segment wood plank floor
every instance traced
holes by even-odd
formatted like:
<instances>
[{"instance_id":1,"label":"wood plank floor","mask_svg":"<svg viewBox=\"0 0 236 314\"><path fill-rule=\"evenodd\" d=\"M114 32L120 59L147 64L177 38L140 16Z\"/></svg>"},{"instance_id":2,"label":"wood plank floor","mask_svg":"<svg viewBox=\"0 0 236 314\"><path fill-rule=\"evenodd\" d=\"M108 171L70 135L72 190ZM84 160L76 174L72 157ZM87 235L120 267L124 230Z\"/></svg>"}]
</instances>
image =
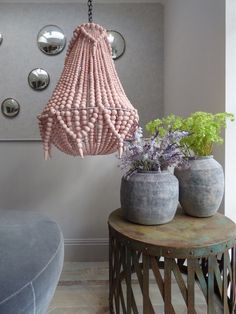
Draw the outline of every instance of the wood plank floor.
<instances>
[{"instance_id":1,"label":"wood plank floor","mask_svg":"<svg viewBox=\"0 0 236 314\"><path fill-rule=\"evenodd\" d=\"M53 314L104 314L109 313L108 304L108 290L109 286L108 277L108 263L104 262L87 262L89 263L82 262L80 263L65 263L61 278L54 297L49 308L48 313ZM164 314L163 303L161 297L156 287L155 281L151 277L150 282L150 296L155 309L155 313L160 314ZM188 313L184 304L178 287L173 278L172 301L174 307L177 314L183 314ZM205 301L202 294L195 284L196 288L196 308L197 314L203 314L207 313ZM142 295L136 279L134 277L133 282L134 292L138 307L141 314Z\"/></svg>"}]
</instances>

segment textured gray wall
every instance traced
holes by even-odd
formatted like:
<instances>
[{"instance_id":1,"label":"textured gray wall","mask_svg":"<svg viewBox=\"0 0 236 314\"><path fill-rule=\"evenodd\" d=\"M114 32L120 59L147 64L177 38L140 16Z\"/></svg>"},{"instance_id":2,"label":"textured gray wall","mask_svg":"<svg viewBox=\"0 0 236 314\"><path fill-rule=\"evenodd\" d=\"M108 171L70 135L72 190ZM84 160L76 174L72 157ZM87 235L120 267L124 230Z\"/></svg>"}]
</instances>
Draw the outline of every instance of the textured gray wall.
<instances>
[{"instance_id":1,"label":"textured gray wall","mask_svg":"<svg viewBox=\"0 0 236 314\"><path fill-rule=\"evenodd\" d=\"M30 209L48 214L60 223L66 239L66 253L67 259L78 259L82 260L103 259L107 257L107 219L109 212L119 206L119 190L121 173L117 167L117 161L114 156L89 157L83 160L66 156L53 149L53 160L44 162L41 143L23 142L0 142L0 207L7 209L17 208L26 210ZM62 28L69 39L75 26L87 21L87 7L82 4L55 5L41 4L0 4L0 31L4 36L4 41L0 48L0 101L7 97L15 97L21 103L22 109L20 116L16 119L9 121L0 115L0 138L34 138L38 136L37 126L35 117L42 109L50 95L62 69L65 52L55 57L46 56L39 51L36 45L36 36L39 29L47 24L56 24ZM110 29L114 29L120 31L126 39L127 47L125 55L116 62L117 70L127 94L133 104L139 111L142 124L163 113L163 7L159 4L100 4L95 6L95 21ZM30 89L27 84L27 74L34 67L44 67L51 75L50 87L45 92L36 92Z\"/></svg>"},{"instance_id":2,"label":"textured gray wall","mask_svg":"<svg viewBox=\"0 0 236 314\"><path fill-rule=\"evenodd\" d=\"M69 42L73 30L77 25L87 21L87 7L82 4L71 4L67 5L61 4L0 4L0 30L4 37L3 43L0 50L0 102L9 97L17 98L21 105L21 112L17 118L10 120L0 115L0 139L32 139L39 138L36 116L46 104L58 79L61 72L66 51L54 57L45 55L38 49L36 41L37 33L46 24L56 24L63 29ZM163 25L162 21L163 17L161 5L155 4L144 5L140 4L112 5L101 5L95 5L95 21L108 28L120 31L126 39L127 45L127 51L121 59L116 61L117 69L127 94L131 101L140 111L141 120L145 122L152 116L162 113L162 82L162 71ZM47 70L52 78L49 88L42 92L33 91L28 85L27 79L29 71L37 67L41 67Z\"/></svg>"}]
</instances>

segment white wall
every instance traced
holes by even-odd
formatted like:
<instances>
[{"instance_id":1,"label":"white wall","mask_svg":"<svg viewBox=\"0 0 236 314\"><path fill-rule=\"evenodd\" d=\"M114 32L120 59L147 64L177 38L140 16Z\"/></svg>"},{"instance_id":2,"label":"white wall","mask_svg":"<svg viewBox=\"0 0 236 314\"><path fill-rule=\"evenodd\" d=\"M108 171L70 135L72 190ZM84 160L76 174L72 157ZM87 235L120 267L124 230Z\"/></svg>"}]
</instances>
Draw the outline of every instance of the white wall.
<instances>
[{"instance_id":1,"label":"white wall","mask_svg":"<svg viewBox=\"0 0 236 314\"><path fill-rule=\"evenodd\" d=\"M83 160L67 156L54 149L52 161L44 162L43 157L43 151L40 143L30 142L0 142L0 207L7 210L15 209L32 210L43 212L52 217L61 225L66 241L66 259L95 260L108 258L108 240L107 219L110 212L119 207L119 193L121 173L117 167L118 162L114 156L88 157ZM65 52L55 57L46 56L39 51L36 44L36 35L41 27L48 24L56 24L64 30L69 40L75 26L87 21L87 6L83 4L0 4L1 17L0 22L0 30L4 37L0 50L0 103L4 98L13 96L20 101L22 107L21 118L33 119L32 123L37 127L36 112L41 112L55 85L63 64ZM120 31L125 37L127 46L124 56L116 61L117 70L128 96L135 107L139 110L142 124L153 118L156 114L163 115L163 5L157 4L94 4L94 20L108 28ZM41 93L33 91L27 84L27 75L29 71L38 66L48 69L51 76L50 88ZM17 124L12 119L11 124L11 134L18 132ZM0 117L0 131L3 126L2 120L5 117ZM24 127L24 119L19 126ZM31 109L26 108L34 108L34 115Z\"/></svg>"},{"instance_id":2,"label":"white wall","mask_svg":"<svg viewBox=\"0 0 236 314\"><path fill-rule=\"evenodd\" d=\"M200 111L219 112L225 110L225 8L225 0L167 0L165 7L165 51L164 74L164 94L165 114L173 113L181 115L187 115L195 111ZM215 158L224 165L224 148L222 146L215 151Z\"/></svg>"},{"instance_id":3,"label":"white wall","mask_svg":"<svg viewBox=\"0 0 236 314\"><path fill-rule=\"evenodd\" d=\"M236 50L236 0L226 0L226 111L234 113L236 118ZM225 150L226 154L225 171L226 179L225 202L225 214L236 222L236 199L235 195L236 189L236 128L236 122L234 123L230 123L226 131L226 137Z\"/></svg>"}]
</instances>

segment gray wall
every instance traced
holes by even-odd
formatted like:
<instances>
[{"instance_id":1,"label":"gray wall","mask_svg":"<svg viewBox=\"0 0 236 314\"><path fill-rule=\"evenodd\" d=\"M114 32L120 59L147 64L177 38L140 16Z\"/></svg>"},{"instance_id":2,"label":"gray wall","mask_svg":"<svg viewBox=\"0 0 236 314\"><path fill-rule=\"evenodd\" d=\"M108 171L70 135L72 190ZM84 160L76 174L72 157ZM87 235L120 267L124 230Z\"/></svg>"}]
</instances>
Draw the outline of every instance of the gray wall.
<instances>
[{"instance_id":1,"label":"gray wall","mask_svg":"<svg viewBox=\"0 0 236 314\"><path fill-rule=\"evenodd\" d=\"M181 115L187 115L195 111L207 111L215 113L220 112L225 110L225 9L225 0L167 0L165 7L165 74L164 91L165 113L173 113ZM224 165L224 151L223 146L215 150L215 157Z\"/></svg>"},{"instance_id":2,"label":"gray wall","mask_svg":"<svg viewBox=\"0 0 236 314\"><path fill-rule=\"evenodd\" d=\"M22 110L16 119L10 121L0 114L0 139L10 139L15 138L19 139L39 138L36 115L41 112L52 92L61 72L66 51L54 57L47 56L38 49L36 41L37 33L44 25L55 24L63 29L69 42L73 30L77 25L87 21L87 6L80 4L40 4L0 4L0 30L4 37L3 43L0 50L0 101L8 97L16 98L20 102ZM163 37L163 17L162 6L158 4L145 5L141 4L127 4L105 5L99 4L94 7L94 20L109 29L119 30L124 36L127 43L127 50L123 58L116 61L117 69L131 102L140 110L141 121L147 122L151 114L156 115L162 113L162 70L163 64L162 59ZM51 77L51 83L49 88L43 92L34 91L28 86L27 79L28 73L35 67L41 67L47 70Z\"/></svg>"},{"instance_id":3,"label":"gray wall","mask_svg":"<svg viewBox=\"0 0 236 314\"><path fill-rule=\"evenodd\" d=\"M119 190L121 173L117 167L117 161L114 156L89 157L83 160L66 156L54 149L52 161L44 162L42 148L40 143L28 142L0 142L0 208L13 209L13 208L43 212L51 216L60 223L66 239L66 258L83 260L102 259L107 258L107 219L109 212L119 206ZM46 24L56 24L64 30L68 39L76 25L87 21L87 7L82 4L54 5L42 4L0 4L0 30L4 37L4 41L0 49L0 101L7 97L15 97L22 104L22 110L19 118L10 121L0 116L0 138L34 138L38 136L35 116L41 111L50 95L62 69L65 52L55 57L50 57L43 54L38 50L35 41L38 30ZM95 6L95 21L110 29L118 30L124 35L127 45L126 53L116 64L118 73L129 98L134 105L139 111L142 124L163 113L163 7L159 4L100 4ZM38 66L47 69L51 76L50 86L46 91L39 93L32 90L27 86L27 76L29 71Z\"/></svg>"},{"instance_id":4,"label":"gray wall","mask_svg":"<svg viewBox=\"0 0 236 314\"><path fill-rule=\"evenodd\" d=\"M173 113L185 116L196 111L205 111L215 113L225 111L225 0L167 0L165 7L165 39L164 92L165 114ZM225 151L223 145L215 146L214 156L224 167L225 159ZM219 211L224 212L224 201Z\"/></svg>"}]
</instances>

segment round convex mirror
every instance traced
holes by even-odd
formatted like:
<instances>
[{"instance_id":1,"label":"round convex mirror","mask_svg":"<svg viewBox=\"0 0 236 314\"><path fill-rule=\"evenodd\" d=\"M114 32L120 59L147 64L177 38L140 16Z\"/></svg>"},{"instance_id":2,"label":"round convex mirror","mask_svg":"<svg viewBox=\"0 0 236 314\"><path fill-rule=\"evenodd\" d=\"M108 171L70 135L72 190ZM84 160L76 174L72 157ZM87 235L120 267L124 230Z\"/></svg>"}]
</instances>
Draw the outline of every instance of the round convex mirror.
<instances>
[{"instance_id":1,"label":"round convex mirror","mask_svg":"<svg viewBox=\"0 0 236 314\"><path fill-rule=\"evenodd\" d=\"M49 74L45 70L40 68L36 68L31 71L28 76L28 82L30 87L35 90L40 91L46 89L49 84L50 80Z\"/></svg>"},{"instance_id":2,"label":"round convex mirror","mask_svg":"<svg viewBox=\"0 0 236 314\"><path fill-rule=\"evenodd\" d=\"M65 35L61 29L58 26L54 25L47 25L40 30L38 34L37 41L38 46L40 50L44 53L48 55L55 55L60 53L64 48L66 44L66 39Z\"/></svg>"},{"instance_id":3,"label":"round convex mirror","mask_svg":"<svg viewBox=\"0 0 236 314\"><path fill-rule=\"evenodd\" d=\"M1 108L3 115L9 118L11 118L16 117L19 113L20 109L20 105L19 104L15 99L11 98L8 98L4 100L1 105Z\"/></svg>"},{"instance_id":4,"label":"round convex mirror","mask_svg":"<svg viewBox=\"0 0 236 314\"><path fill-rule=\"evenodd\" d=\"M110 31L107 31L108 36L107 37L112 49L112 58L115 60L119 58L124 54L125 50L125 40L123 36L118 32L113 30L108 30Z\"/></svg>"},{"instance_id":5,"label":"round convex mirror","mask_svg":"<svg viewBox=\"0 0 236 314\"><path fill-rule=\"evenodd\" d=\"M3 37L1 33L0 34L0 46L2 42L3 41Z\"/></svg>"}]
</instances>

